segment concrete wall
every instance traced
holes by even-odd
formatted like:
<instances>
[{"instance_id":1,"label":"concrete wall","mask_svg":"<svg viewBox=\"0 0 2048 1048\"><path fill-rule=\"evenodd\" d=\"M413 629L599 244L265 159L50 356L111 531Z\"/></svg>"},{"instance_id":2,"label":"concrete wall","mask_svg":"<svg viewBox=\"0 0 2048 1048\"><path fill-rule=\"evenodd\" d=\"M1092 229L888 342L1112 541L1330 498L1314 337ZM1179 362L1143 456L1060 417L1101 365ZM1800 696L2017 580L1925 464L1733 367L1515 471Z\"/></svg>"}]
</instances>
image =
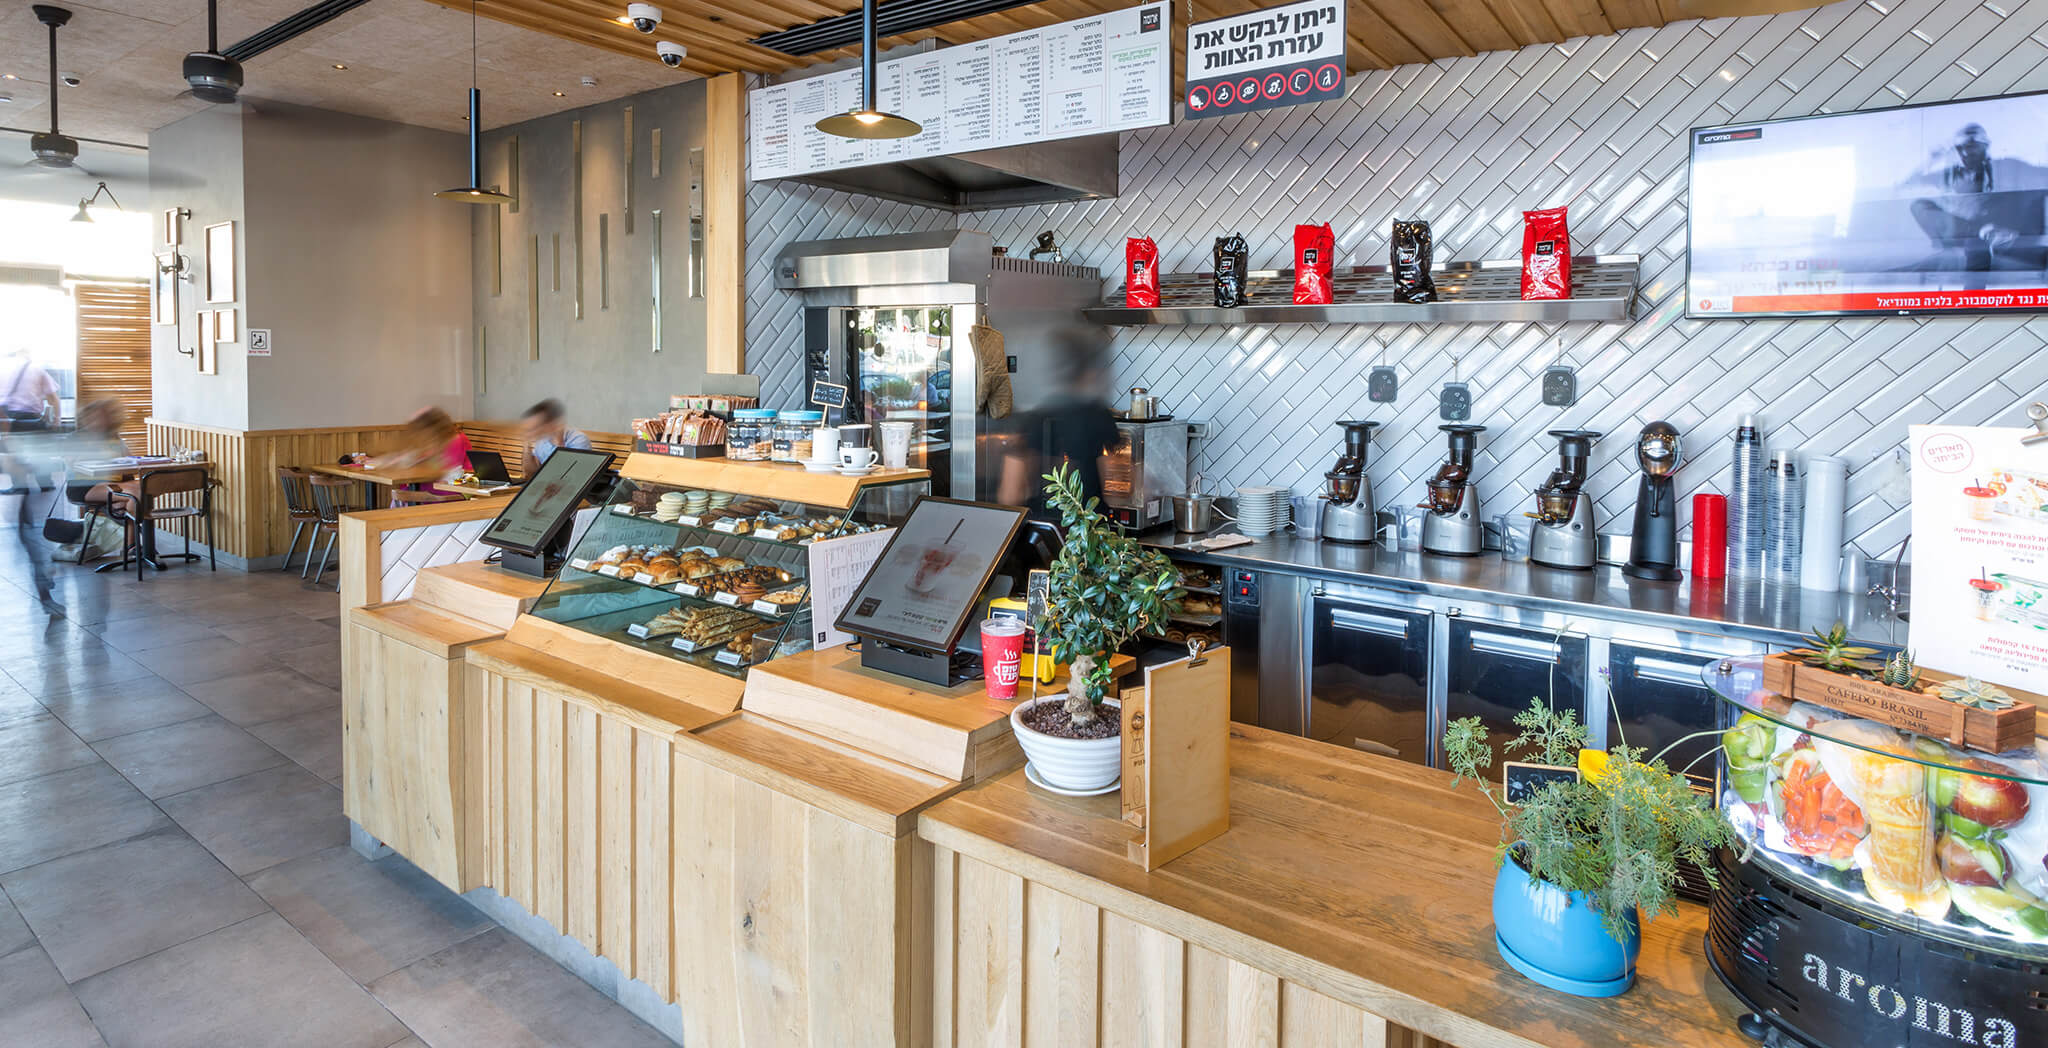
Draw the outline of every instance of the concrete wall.
<instances>
[{"instance_id":1,"label":"concrete wall","mask_svg":"<svg viewBox=\"0 0 2048 1048\"><path fill-rule=\"evenodd\" d=\"M266 103L243 120L248 241L245 325L271 329L274 355L247 361L250 429L311 428L400 422L423 406L437 405L461 419L471 411L469 241L477 207L434 198L432 193L467 180L466 140L461 135L309 108Z\"/></svg>"},{"instance_id":2,"label":"concrete wall","mask_svg":"<svg viewBox=\"0 0 2048 1048\"><path fill-rule=\"evenodd\" d=\"M152 325L153 412L159 417L195 424L245 430L249 424L248 375L240 347L226 347L215 375L200 375L195 357L179 352L196 348L196 312L202 308L222 308L204 304L204 226L224 221L236 222L238 235L246 229L242 121L232 109L212 108L159 129L150 135L148 209L157 214L176 205L191 209L193 215L183 223L182 245L176 249L187 261L188 268L178 287L179 325ZM246 238L237 236L238 272L246 273ZM154 250L165 251L160 228L150 237Z\"/></svg>"},{"instance_id":3,"label":"concrete wall","mask_svg":"<svg viewBox=\"0 0 2048 1048\"><path fill-rule=\"evenodd\" d=\"M519 152L518 208L493 217L480 211L473 236L475 322L484 332L484 348L473 363L477 374L476 415L487 418L512 418L543 396L562 397L575 424L590 429L624 431L632 418L666 407L667 395L697 390L705 373L704 301L688 297L686 279L689 244L689 150L703 146L704 83L694 81L491 131L485 137L484 180L506 185L512 140ZM653 353L651 211L663 210L661 244L663 279L662 352ZM583 316L576 317L575 174L572 127L581 121ZM528 280L535 237L539 253L538 359L531 359ZM624 111L633 107L631 176L625 169ZM626 232L625 178L634 179L633 229ZM660 134L659 177L654 174L653 138ZM559 238L560 285L557 289L554 246ZM608 229L608 255L600 239L600 222Z\"/></svg>"}]
</instances>

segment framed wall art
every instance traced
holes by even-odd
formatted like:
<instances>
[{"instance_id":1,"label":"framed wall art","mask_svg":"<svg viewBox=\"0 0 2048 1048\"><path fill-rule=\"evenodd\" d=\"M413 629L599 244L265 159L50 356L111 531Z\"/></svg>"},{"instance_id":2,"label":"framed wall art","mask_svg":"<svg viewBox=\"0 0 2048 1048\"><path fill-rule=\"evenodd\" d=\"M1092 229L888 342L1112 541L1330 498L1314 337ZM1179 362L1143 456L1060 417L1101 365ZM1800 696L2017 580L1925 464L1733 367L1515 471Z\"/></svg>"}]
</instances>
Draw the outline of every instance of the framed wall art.
<instances>
[{"instance_id":1,"label":"framed wall art","mask_svg":"<svg viewBox=\"0 0 2048 1048\"><path fill-rule=\"evenodd\" d=\"M176 251L160 252L155 255L156 265L153 276L154 294L154 323L161 325L176 325L178 321L177 296L178 257Z\"/></svg>"},{"instance_id":2,"label":"framed wall art","mask_svg":"<svg viewBox=\"0 0 2048 1048\"><path fill-rule=\"evenodd\" d=\"M205 283L206 301L210 303L227 303L235 301L237 294L234 225L231 221L206 226L204 232L206 254L205 265Z\"/></svg>"}]
</instances>

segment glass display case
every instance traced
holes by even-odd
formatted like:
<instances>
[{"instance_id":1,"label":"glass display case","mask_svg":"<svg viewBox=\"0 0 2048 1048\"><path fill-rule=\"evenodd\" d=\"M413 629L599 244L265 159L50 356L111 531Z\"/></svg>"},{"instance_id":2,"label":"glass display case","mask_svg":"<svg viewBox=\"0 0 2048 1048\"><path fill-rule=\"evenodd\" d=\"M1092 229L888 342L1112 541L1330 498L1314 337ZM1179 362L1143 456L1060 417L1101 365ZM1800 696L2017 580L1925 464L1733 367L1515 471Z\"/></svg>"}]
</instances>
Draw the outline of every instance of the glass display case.
<instances>
[{"instance_id":1,"label":"glass display case","mask_svg":"<svg viewBox=\"0 0 2048 1048\"><path fill-rule=\"evenodd\" d=\"M1710 957L1725 983L1773 1025L1806 1044L2048 1044L2048 867L2048 763L2039 741L2003 754L1982 753L1771 692L1764 687L1761 660L1735 659L1707 665L1702 676L1725 706L1720 807L1747 847L1726 861L1710 919Z\"/></svg>"},{"instance_id":2,"label":"glass display case","mask_svg":"<svg viewBox=\"0 0 2048 1048\"><path fill-rule=\"evenodd\" d=\"M609 499L530 613L538 618L733 678L755 663L810 647L813 639L809 554L814 543L885 529L900 517L883 493L924 489L928 474L921 470L877 470L861 477L806 473L799 465L683 459L641 453L630 456Z\"/></svg>"}]
</instances>

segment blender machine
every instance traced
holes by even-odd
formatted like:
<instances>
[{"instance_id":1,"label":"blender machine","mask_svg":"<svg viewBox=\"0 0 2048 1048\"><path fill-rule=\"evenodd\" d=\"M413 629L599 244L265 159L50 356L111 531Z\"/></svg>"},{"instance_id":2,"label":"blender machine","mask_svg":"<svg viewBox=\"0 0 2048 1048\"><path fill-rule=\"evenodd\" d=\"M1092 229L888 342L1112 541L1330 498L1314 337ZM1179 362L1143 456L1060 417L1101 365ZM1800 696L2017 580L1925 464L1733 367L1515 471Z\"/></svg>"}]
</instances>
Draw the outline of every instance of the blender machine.
<instances>
[{"instance_id":1,"label":"blender machine","mask_svg":"<svg viewBox=\"0 0 2048 1048\"><path fill-rule=\"evenodd\" d=\"M1650 423L1640 432L1637 443L1637 456L1642 469L1633 521L1630 558L1622 570L1630 577L1648 580L1675 581L1683 576L1678 568L1677 511L1673 475L1680 462L1680 439L1678 431L1669 422L1659 420Z\"/></svg>"},{"instance_id":2,"label":"blender machine","mask_svg":"<svg viewBox=\"0 0 2048 1048\"><path fill-rule=\"evenodd\" d=\"M1425 552L1457 556L1477 556L1482 552L1483 530L1476 487L1472 477L1473 459L1477 434L1486 431L1484 426L1465 424L1445 424L1438 428L1448 434L1449 456L1428 483L1428 499L1419 507L1428 510L1423 519L1421 546Z\"/></svg>"},{"instance_id":3,"label":"blender machine","mask_svg":"<svg viewBox=\"0 0 2048 1048\"><path fill-rule=\"evenodd\" d=\"M1597 563L1598 544L1592 498L1582 490L1587 477L1591 446L1603 434L1586 430L1553 430L1548 433L1559 439L1559 465L1536 491L1539 508L1531 533L1529 560L1549 567L1589 570Z\"/></svg>"},{"instance_id":4,"label":"blender machine","mask_svg":"<svg viewBox=\"0 0 2048 1048\"><path fill-rule=\"evenodd\" d=\"M1325 473L1326 489L1320 509L1319 534L1324 540L1354 544L1370 544L1376 536L1376 521L1371 485L1365 471L1368 445L1379 422L1359 420L1344 420L1337 423L1345 430L1345 450L1331 471Z\"/></svg>"}]
</instances>

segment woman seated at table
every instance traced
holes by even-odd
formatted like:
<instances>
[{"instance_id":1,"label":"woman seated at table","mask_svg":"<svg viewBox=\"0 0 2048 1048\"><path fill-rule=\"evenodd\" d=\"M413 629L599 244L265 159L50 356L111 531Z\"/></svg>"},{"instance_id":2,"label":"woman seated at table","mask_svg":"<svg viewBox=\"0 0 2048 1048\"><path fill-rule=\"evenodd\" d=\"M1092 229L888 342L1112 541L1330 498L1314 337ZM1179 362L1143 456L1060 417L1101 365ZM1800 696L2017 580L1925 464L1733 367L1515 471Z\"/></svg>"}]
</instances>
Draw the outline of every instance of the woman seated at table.
<instances>
[{"instance_id":1,"label":"woman seated at table","mask_svg":"<svg viewBox=\"0 0 2048 1048\"><path fill-rule=\"evenodd\" d=\"M441 468L444 480L451 480L469 471L471 467L468 456L472 445L448 413L437 407L427 407L406 422L402 435L404 443L398 450L370 458L366 464L373 469L401 469L424 466ZM459 493L427 485L427 490L454 495Z\"/></svg>"},{"instance_id":2,"label":"woman seated at table","mask_svg":"<svg viewBox=\"0 0 2048 1048\"><path fill-rule=\"evenodd\" d=\"M78 411L75 431L63 444L64 457L71 463L105 461L132 454L119 432L126 415L125 408L117 398L104 398L87 404ZM66 478L66 497L72 504L97 507L105 512L112 497L112 488L108 483Z\"/></svg>"}]
</instances>

